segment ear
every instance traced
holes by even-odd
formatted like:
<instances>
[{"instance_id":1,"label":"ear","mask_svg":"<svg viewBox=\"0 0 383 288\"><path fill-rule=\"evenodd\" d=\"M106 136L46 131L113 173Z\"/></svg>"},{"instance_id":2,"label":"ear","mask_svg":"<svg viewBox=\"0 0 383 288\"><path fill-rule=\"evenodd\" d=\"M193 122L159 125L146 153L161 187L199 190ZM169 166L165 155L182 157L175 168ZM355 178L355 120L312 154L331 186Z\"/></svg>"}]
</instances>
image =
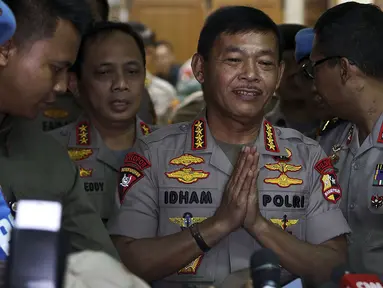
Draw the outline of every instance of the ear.
<instances>
[{"instance_id":1,"label":"ear","mask_svg":"<svg viewBox=\"0 0 383 288\"><path fill-rule=\"evenodd\" d=\"M68 90L72 93L75 98L79 98L80 92L79 94L78 79L76 73L72 72L68 72Z\"/></svg>"},{"instance_id":2,"label":"ear","mask_svg":"<svg viewBox=\"0 0 383 288\"><path fill-rule=\"evenodd\" d=\"M193 73L197 81L201 84L203 84L205 79L204 78L205 71L204 70L204 60L202 56L199 54L197 53L193 55L192 60L191 66L192 66Z\"/></svg>"},{"instance_id":3,"label":"ear","mask_svg":"<svg viewBox=\"0 0 383 288\"><path fill-rule=\"evenodd\" d=\"M16 47L13 45L12 40L8 40L8 41L1 45L0 46L0 67L4 67L7 66L8 63L10 58L16 51Z\"/></svg>"},{"instance_id":4,"label":"ear","mask_svg":"<svg viewBox=\"0 0 383 288\"><path fill-rule=\"evenodd\" d=\"M281 61L279 67L277 69L278 74L277 77L278 77L277 80L276 91L279 88L281 81L285 68L285 62L283 61Z\"/></svg>"},{"instance_id":5,"label":"ear","mask_svg":"<svg viewBox=\"0 0 383 288\"><path fill-rule=\"evenodd\" d=\"M357 69L356 65L351 64L349 60L348 59L343 57L339 60L340 62L339 66L340 68L340 75L342 84L344 84L348 81L349 81L351 77L357 73L356 69Z\"/></svg>"}]
</instances>

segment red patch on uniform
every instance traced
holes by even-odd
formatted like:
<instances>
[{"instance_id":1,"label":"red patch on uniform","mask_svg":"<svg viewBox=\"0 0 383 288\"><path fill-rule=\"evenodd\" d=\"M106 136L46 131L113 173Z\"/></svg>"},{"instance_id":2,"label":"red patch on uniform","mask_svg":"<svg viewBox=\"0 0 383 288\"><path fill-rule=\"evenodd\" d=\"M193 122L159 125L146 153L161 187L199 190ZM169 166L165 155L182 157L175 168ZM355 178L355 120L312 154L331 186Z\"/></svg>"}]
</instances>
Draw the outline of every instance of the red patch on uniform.
<instances>
[{"instance_id":1,"label":"red patch on uniform","mask_svg":"<svg viewBox=\"0 0 383 288\"><path fill-rule=\"evenodd\" d=\"M322 193L324 197L326 200L335 204L341 199L342 195L342 190L338 183L337 178L335 172L330 172L332 173L325 174L321 176L322 188Z\"/></svg>"},{"instance_id":2,"label":"red patch on uniform","mask_svg":"<svg viewBox=\"0 0 383 288\"><path fill-rule=\"evenodd\" d=\"M332 162L330 158L323 158L316 163L314 167L318 172L318 173L322 175L330 172L334 172L334 168L332 164Z\"/></svg>"},{"instance_id":3,"label":"red patch on uniform","mask_svg":"<svg viewBox=\"0 0 383 288\"><path fill-rule=\"evenodd\" d=\"M266 120L265 119L263 124L264 126L264 145L266 150L270 152L280 152L276 139L275 132L275 130L271 124Z\"/></svg>"},{"instance_id":4,"label":"red patch on uniform","mask_svg":"<svg viewBox=\"0 0 383 288\"><path fill-rule=\"evenodd\" d=\"M142 121L140 123L141 130L143 135L149 135L151 132L150 128L147 124Z\"/></svg>"},{"instance_id":5,"label":"red patch on uniform","mask_svg":"<svg viewBox=\"0 0 383 288\"><path fill-rule=\"evenodd\" d=\"M120 168L120 172L118 188L119 194L120 203L122 204L124 200L126 194L131 187L141 179L145 176L142 172L135 168L127 166L125 166Z\"/></svg>"},{"instance_id":6,"label":"red patch on uniform","mask_svg":"<svg viewBox=\"0 0 383 288\"><path fill-rule=\"evenodd\" d=\"M144 170L152 166L151 165L151 164L148 159L147 159L143 156L139 154L134 152L129 152L131 153L126 154L124 161L125 164L132 164L141 170Z\"/></svg>"},{"instance_id":7,"label":"red patch on uniform","mask_svg":"<svg viewBox=\"0 0 383 288\"><path fill-rule=\"evenodd\" d=\"M382 122L380 130L377 141L379 143L383 143L383 122Z\"/></svg>"},{"instance_id":8,"label":"red patch on uniform","mask_svg":"<svg viewBox=\"0 0 383 288\"><path fill-rule=\"evenodd\" d=\"M192 150L202 150L206 149L207 145L206 140L206 122L202 119L198 120L195 120L192 125Z\"/></svg>"}]
</instances>

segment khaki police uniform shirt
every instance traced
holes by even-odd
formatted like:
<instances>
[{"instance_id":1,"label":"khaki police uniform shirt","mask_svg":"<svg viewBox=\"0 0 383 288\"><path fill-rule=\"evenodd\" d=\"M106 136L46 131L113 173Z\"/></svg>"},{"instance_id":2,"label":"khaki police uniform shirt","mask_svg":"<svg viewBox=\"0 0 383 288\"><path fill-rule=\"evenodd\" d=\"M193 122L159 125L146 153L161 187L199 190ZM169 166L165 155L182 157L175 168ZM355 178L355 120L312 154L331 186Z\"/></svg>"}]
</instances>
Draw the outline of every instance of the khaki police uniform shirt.
<instances>
[{"instance_id":1,"label":"khaki police uniform shirt","mask_svg":"<svg viewBox=\"0 0 383 288\"><path fill-rule=\"evenodd\" d=\"M172 112L169 118L169 122L173 124L183 122L188 122L194 120L201 112L204 108L206 104L203 95L203 91L197 91L186 97Z\"/></svg>"},{"instance_id":2,"label":"khaki police uniform shirt","mask_svg":"<svg viewBox=\"0 0 383 288\"><path fill-rule=\"evenodd\" d=\"M339 144L343 136L345 131L348 131L348 127L350 122L335 118L331 120L324 121L321 126L320 130L315 140L318 141L325 153L330 156L338 149L339 149L337 144Z\"/></svg>"},{"instance_id":3,"label":"khaki police uniform shirt","mask_svg":"<svg viewBox=\"0 0 383 288\"><path fill-rule=\"evenodd\" d=\"M159 237L179 232L184 227L200 222L213 215L220 204L221 198L227 182L233 170L233 166L223 151L216 143L210 132L205 118L201 117L193 122L176 124L158 130L136 143L135 152L129 153L126 158L131 160L125 163L132 179L126 190L126 197L116 216L111 218L108 224L110 235L122 235L137 239ZM259 136L254 144L260 154L259 167L261 167L258 183L261 214L278 226L302 240L314 244L319 244L340 235L351 232L337 204L339 187L328 163L325 153L316 142L291 129L281 129L272 127L269 122L264 121ZM223 239L207 253L192 261L189 265L173 275L155 283L154 287L206 287L211 284L219 285L229 274L249 267L250 255L261 246L243 229L239 229Z\"/></svg>"},{"instance_id":4,"label":"khaki police uniform shirt","mask_svg":"<svg viewBox=\"0 0 383 288\"><path fill-rule=\"evenodd\" d=\"M49 131L64 126L77 120L82 112L82 108L76 103L74 96L70 93L66 93L58 95L56 101L50 105L45 110L40 112L37 117L37 118L32 121L43 131Z\"/></svg>"},{"instance_id":5,"label":"khaki police uniform shirt","mask_svg":"<svg viewBox=\"0 0 383 288\"><path fill-rule=\"evenodd\" d=\"M76 122L50 132L49 133L67 149L70 157L79 167L80 182L83 188L89 196L92 204L100 215L105 224L108 220L114 208L117 199L116 187L119 182L118 175L123 162L123 158L130 149L123 151L112 151L105 145L100 135L96 129L91 123L88 117L84 114L79 117ZM136 121L136 138L142 137L149 134L153 128L142 121L137 116Z\"/></svg>"},{"instance_id":6,"label":"khaki police uniform shirt","mask_svg":"<svg viewBox=\"0 0 383 288\"><path fill-rule=\"evenodd\" d=\"M53 138L43 133L40 129L31 127L27 121L9 117L0 124L0 161L1 165L0 178L1 189L6 200L14 212L18 212L16 204L19 199L32 199L58 201L63 204L62 228L69 233L72 251L79 251L87 249L96 250L102 250L117 258L118 254L113 245L105 228L96 212L89 202L81 184L78 171L66 152Z\"/></svg>"},{"instance_id":7,"label":"khaki police uniform shirt","mask_svg":"<svg viewBox=\"0 0 383 288\"><path fill-rule=\"evenodd\" d=\"M349 259L352 269L360 273L367 272L379 274L383 274L383 113L374 126L371 134L359 145L358 129L353 124L349 123L347 129L345 129L338 143L340 146L339 152L332 154L336 166L338 170L338 177L343 191L343 195L341 203L341 208L353 232L350 237L349 242Z\"/></svg>"}]
</instances>

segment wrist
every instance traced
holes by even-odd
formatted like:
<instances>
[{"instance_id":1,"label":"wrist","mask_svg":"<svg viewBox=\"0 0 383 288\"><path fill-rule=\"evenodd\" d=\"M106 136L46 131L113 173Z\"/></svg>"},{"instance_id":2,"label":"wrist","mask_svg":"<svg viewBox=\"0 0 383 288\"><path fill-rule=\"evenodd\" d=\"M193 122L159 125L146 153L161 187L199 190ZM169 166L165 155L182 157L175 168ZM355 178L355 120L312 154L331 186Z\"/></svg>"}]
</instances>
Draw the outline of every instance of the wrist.
<instances>
[{"instance_id":1,"label":"wrist","mask_svg":"<svg viewBox=\"0 0 383 288\"><path fill-rule=\"evenodd\" d=\"M244 228L254 236L256 237L263 234L267 231L270 224L270 222L261 215L258 218L257 216L257 220L252 223Z\"/></svg>"}]
</instances>

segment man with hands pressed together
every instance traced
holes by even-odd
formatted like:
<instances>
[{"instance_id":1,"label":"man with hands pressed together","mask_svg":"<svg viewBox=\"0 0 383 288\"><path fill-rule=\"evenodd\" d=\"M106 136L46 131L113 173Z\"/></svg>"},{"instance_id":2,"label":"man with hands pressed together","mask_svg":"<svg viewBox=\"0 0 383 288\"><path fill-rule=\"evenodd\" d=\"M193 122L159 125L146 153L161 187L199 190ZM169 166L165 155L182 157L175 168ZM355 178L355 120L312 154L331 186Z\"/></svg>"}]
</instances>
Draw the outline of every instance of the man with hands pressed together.
<instances>
[{"instance_id":1,"label":"man with hands pressed together","mask_svg":"<svg viewBox=\"0 0 383 288\"><path fill-rule=\"evenodd\" d=\"M109 222L109 231L124 263L129 269L156 287L206 287L210 285L219 286L231 273L248 268L251 254L262 246L272 249L279 256L282 266L289 272L317 283L328 280L331 270L345 260L347 247L345 237L350 230L338 206L342 194L332 165L318 144L294 130L275 128L263 118L263 108L279 84L284 65L281 61L280 38L277 26L266 14L254 8L234 6L220 9L209 16L201 32L197 52L193 58L192 66L196 79L202 84L207 109L191 123L181 123L160 129L137 142L135 152L127 153L125 164L125 175L129 180L121 208Z\"/></svg>"}]
</instances>

